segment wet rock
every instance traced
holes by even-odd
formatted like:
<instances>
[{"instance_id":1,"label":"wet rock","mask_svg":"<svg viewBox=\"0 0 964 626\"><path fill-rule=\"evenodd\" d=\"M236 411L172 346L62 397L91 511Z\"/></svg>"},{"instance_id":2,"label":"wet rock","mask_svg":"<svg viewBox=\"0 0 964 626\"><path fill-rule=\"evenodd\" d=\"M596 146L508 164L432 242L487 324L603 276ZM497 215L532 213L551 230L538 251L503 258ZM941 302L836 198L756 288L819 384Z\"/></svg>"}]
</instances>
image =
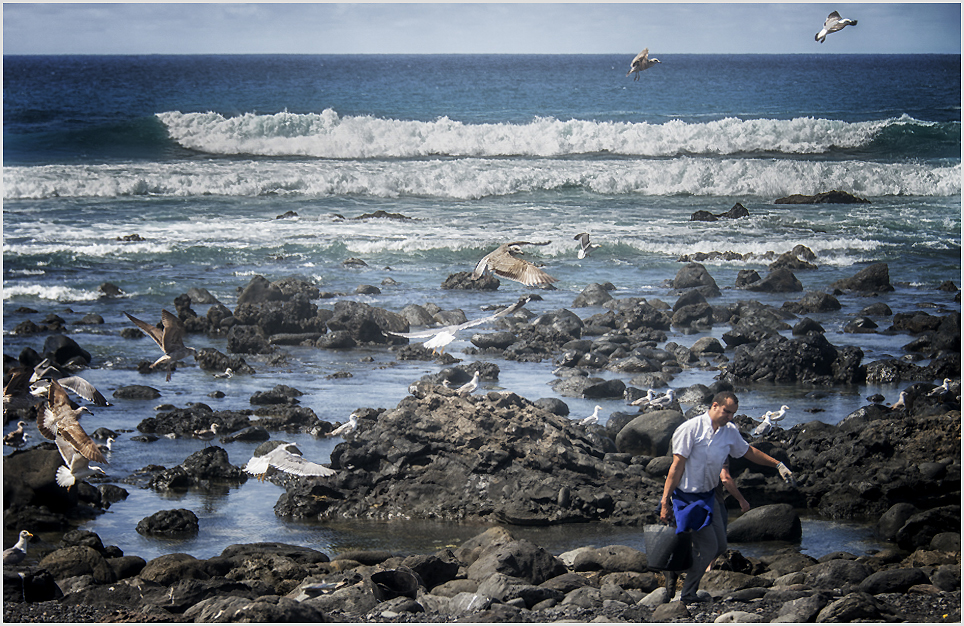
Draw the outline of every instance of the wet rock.
<instances>
[{"instance_id":1,"label":"wet rock","mask_svg":"<svg viewBox=\"0 0 964 626\"><path fill-rule=\"evenodd\" d=\"M842 291L877 292L884 292L895 291L890 282L888 264L880 262L869 265L850 278L838 280L830 285L830 289L838 289Z\"/></svg>"},{"instance_id":2,"label":"wet rock","mask_svg":"<svg viewBox=\"0 0 964 626\"><path fill-rule=\"evenodd\" d=\"M804 336L790 339L779 336L768 337L756 345L745 345L737 347L729 367L729 373L738 380L784 382L807 382L821 384L863 382L867 372L859 365L863 355L859 348L848 346L839 349L835 347L821 334L811 333Z\"/></svg>"},{"instance_id":3,"label":"wet rock","mask_svg":"<svg viewBox=\"0 0 964 626\"><path fill-rule=\"evenodd\" d=\"M192 536L197 534L199 530L199 524L197 516L191 511L184 509L175 509L160 511L139 521L136 527L137 532L143 535L157 535L178 537L183 536Z\"/></svg>"},{"instance_id":4,"label":"wet rock","mask_svg":"<svg viewBox=\"0 0 964 626\"><path fill-rule=\"evenodd\" d=\"M728 524L727 531L727 541L738 543L745 542L776 541L798 542L802 535L802 528L800 520L794 508L788 504L774 504L754 508Z\"/></svg>"},{"instance_id":5,"label":"wet rock","mask_svg":"<svg viewBox=\"0 0 964 626\"><path fill-rule=\"evenodd\" d=\"M467 576L472 579L482 581L495 574L502 574L522 579L531 584L536 585L567 572L566 566L558 559L540 547L526 540L517 540L501 545L495 545L483 550L479 557L467 570Z\"/></svg>"},{"instance_id":6,"label":"wet rock","mask_svg":"<svg viewBox=\"0 0 964 626\"><path fill-rule=\"evenodd\" d=\"M705 298L715 297L719 297L721 293L715 281L703 265L696 263L689 263L680 270L672 282L672 287L677 290L697 289Z\"/></svg>"},{"instance_id":7,"label":"wet rock","mask_svg":"<svg viewBox=\"0 0 964 626\"><path fill-rule=\"evenodd\" d=\"M826 192L822 192L814 195L807 195L795 194L775 200L775 204L816 204L823 203L844 204L869 203L869 201L858 197L847 192L836 190Z\"/></svg>"},{"instance_id":8,"label":"wet rock","mask_svg":"<svg viewBox=\"0 0 964 626\"><path fill-rule=\"evenodd\" d=\"M27 602L31 603L44 602L61 598L63 594L50 571L40 567L27 568L18 572L11 572L8 565L4 568L3 579L3 597L5 603Z\"/></svg>"},{"instance_id":9,"label":"wet rock","mask_svg":"<svg viewBox=\"0 0 964 626\"><path fill-rule=\"evenodd\" d=\"M91 575L96 583L103 584L115 582L115 575L103 555L93 548L86 546L73 546L56 550L48 554L40 561L39 566L49 572L57 581L74 576Z\"/></svg>"},{"instance_id":10,"label":"wet rock","mask_svg":"<svg viewBox=\"0 0 964 626\"><path fill-rule=\"evenodd\" d=\"M758 281L752 282L746 285L745 289L752 291L772 293L803 291L803 286L791 271L785 267L778 267L769 272L767 276Z\"/></svg>"},{"instance_id":11,"label":"wet rock","mask_svg":"<svg viewBox=\"0 0 964 626\"><path fill-rule=\"evenodd\" d=\"M892 621L893 615L883 604L867 593L855 592L831 603L819 612L816 623L841 623L863 621Z\"/></svg>"},{"instance_id":12,"label":"wet rock","mask_svg":"<svg viewBox=\"0 0 964 626\"><path fill-rule=\"evenodd\" d=\"M633 420L620 430L615 440L616 447L619 452L636 455L663 456L668 452L673 433L677 427L685 421L685 417L680 412L671 410L662 410L648 413Z\"/></svg>"},{"instance_id":13,"label":"wet rock","mask_svg":"<svg viewBox=\"0 0 964 626\"><path fill-rule=\"evenodd\" d=\"M490 291L497 290L501 282L493 274L488 273L477 279L472 279L472 272L458 272L447 277L441 285L442 289L477 290Z\"/></svg>"},{"instance_id":14,"label":"wet rock","mask_svg":"<svg viewBox=\"0 0 964 626\"><path fill-rule=\"evenodd\" d=\"M285 297L280 288L262 276L256 275L249 281L248 285L244 287L238 297L237 302L238 306L246 304L259 304L267 302L274 302L283 301Z\"/></svg>"},{"instance_id":15,"label":"wet rock","mask_svg":"<svg viewBox=\"0 0 964 626\"><path fill-rule=\"evenodd\" d=\"M600 306L614 299L608 292L614 288L611 284L604 285L597 283L592 283L585 288L574 300L572 306L578 308L596 306Z\"/></svg>"},{"instance_id":16,"label":"wet rock","mask_svg":"<svg viewBox=\"0 0 964 626\"><path fill-rule=\"evenodd\" d=\"M648 571L646 555L638 550L625 546L614 545L596 549L592 549L581 551L577 554L572 564L572 568L575 572L592 571L619 572L644 572Z\"/></svg>"},{"instance_id":17,"label":"wet rock","mask_svg":"<svg viewBox=\"0 0 964 626\"><path fill-rule=\"evenodd\" d=\"M80 347L78 343L66 335L50 335L45 339L43 349L41 353L44 358L49 358L56 364L64 365L73 359L78 358L85 364L90 364L92 358L89 352Z\"/></svg>"}]
</instances>

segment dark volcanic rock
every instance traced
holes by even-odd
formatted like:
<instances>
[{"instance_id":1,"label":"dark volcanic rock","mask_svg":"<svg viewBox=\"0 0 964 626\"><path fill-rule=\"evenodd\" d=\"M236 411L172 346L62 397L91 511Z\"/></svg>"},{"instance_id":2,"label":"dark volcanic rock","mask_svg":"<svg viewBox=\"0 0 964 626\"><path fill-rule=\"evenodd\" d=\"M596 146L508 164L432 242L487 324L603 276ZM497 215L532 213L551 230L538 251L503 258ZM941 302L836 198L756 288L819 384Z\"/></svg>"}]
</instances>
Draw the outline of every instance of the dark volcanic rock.
<instances>
[{"instance_id":1,"label":"dark volcanic rock","mask_svg":"<svg viewBox=\"0 0 964 626\"><path fill-rule=\"evenodd\" d=\"M877 292L885 292L894 291L894 287L890 284L889 269L887 263L875 263L866 267L858 272L850 278L836 281L830 285L830 289L838 289L844 291Z\"/></svg>"},{"instance_id":2,"label":"dark volcanic rock","mask_svg":"<svg viewBox=\"0 0 964 626\"><path fill-rule=\"evenodd\" d=\"M869 203L869 201L855 196L847 192L836 190L826 192L822 192L815 195L806 195L796 194L775 200L775 204L808 204L829 203L844 204Z\"/></svg>"},{"instance_id":3,"label":"dark volcanic rock","mask_svg":"<svg viewBox=\"0 0 964 626\"><path fill-rule=\"evenodd\" d=\"M547 411L514 394L494 393L465 397L436 385L431 385L402 400L396 409L384 412L363 436L337 445L331 454L332 465L340 474L324 479L300 479L291 481L275 508L277 514L317 518L368 517L389 519L400 514L416 518L502 520L518 524L547 524L581 520L632 520L634 524L653 517L653 511L642 503L662 488L661 483L625 474L625 464L606 460L606 453L612 451L570 420Z\"/></svg>"},{"instance_id":4,"label":"dark volcanic rock","mask_svg":"<svg viewBox=\"0 0 964 626\"><path fill-rule=\"evenodd\" d=\"M136 527L137 532L144 535L183 536L192 536L197 534L199 529L199 522L197 516L191 511L183 509L160 511L139 521Z\"/></svg>"},{"instance_id":5,"label":"dark volcanic rock","mask_svg":"<svg viewBox=\"0 0 964 626\"><path fill-rule=\"evenodd\" d=\"M866 378L866 370L860 366L862 351L858 348L851 346L836 349L822 334L810 333L803 336L790 339L780 336L771 336L754 345L742 345L736 348L728 371L736 380L783 382L805 382L821 384L860 383Z\"/></svg>"}]
</instances>

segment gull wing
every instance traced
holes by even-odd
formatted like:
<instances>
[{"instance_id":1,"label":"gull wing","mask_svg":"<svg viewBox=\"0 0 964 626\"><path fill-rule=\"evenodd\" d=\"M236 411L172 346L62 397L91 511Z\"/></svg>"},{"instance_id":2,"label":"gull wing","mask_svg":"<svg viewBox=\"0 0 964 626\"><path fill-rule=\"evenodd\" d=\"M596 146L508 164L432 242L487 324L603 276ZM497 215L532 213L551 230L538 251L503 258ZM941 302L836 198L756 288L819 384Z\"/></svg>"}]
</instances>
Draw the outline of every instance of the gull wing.
<instances>
[{"instance_id":1,"label":"gull wing","mask_svg":"<svg viewBox=\"0 0 964 626\"><path fill-rule=\"evenodd\" d=\"M288 450L286 446L280 446L265 456L268 464L284 472L301 476L330 476L336 474L335 470L313 462L305 460L302 456L293 453Z\"/></svg>"},{"instance_id":2,"label":"gull wing","mask_svg":"<svg viewBox=\"0 0 964 626\"><path fill-rule=\"evenodd\" d=\"M111 406L111 403L90 383L86 380L78 376L70 376L58 379L58 383L66 389L99 406Z\"/></svg>"},{"instance_id":3,"label":"gull wing","mask_svg":"<svg viewBox=\"0 0 964 626\"><path fill-rule=\"evenodd\" d=\"M246 473L257 476L266 473L266 472L270 465L268 461L267 455L253 457L246 463L243 469Z\"/></svg>"},{"instance_id":4,"label":"gull wing","mask_svg":"<svg viewBox=\"0 0 964 626\"><path fill-rule=\"evenodd\" d=\"M123 313L148 336L157 343L160 348L164 351L163 340L163 331L155 326L154 326L136 318L125 312Z\"/></svg>"}]
</instances>

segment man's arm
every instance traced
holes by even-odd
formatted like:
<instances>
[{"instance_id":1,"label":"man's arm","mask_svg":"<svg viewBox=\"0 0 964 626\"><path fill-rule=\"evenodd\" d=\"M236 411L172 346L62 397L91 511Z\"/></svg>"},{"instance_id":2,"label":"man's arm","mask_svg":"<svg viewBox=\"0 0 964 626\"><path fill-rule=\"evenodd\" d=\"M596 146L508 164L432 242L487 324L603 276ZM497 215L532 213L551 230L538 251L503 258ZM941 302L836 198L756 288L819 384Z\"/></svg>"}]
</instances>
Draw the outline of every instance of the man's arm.
<instances>
[{"instance_id":1,"label":"man's arm","mask_svg":"<svg viewBox=\"0 0 964 626\"><path fill-rule=\"evenodd\" d=\"M754 463L768 467L772 467L777 469L781 478L786 482L796 485L793 479L792 473L785 464L762 452L752 446L751 445L742 457Z\"/></svg>"},{"instance_id":2,"label":"man's arm","mask_svg":"<svg viewBox=\"0 0 964 626\"><path fill-rule=\"evenodd\" d=\"M661 506L660 519L669 524L673 518L671 495L681 481L685 468L686 458L678 454L673 454L673 461L666 478L663 494L660 502Z\"/></svg>"}]
</instances>

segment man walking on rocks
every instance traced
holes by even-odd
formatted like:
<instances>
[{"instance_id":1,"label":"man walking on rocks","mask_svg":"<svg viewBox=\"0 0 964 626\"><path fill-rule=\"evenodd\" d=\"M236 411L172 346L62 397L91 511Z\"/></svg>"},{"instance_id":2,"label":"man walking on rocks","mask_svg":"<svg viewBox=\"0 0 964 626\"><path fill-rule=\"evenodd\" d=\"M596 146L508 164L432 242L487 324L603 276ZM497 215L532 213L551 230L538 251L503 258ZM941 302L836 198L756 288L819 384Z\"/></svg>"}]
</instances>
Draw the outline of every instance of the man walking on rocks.
<instances>
[{"instance_id":1,"label":"man walking on rocks","mask_svg":"<svg viewBox=\"0 0 964 626\"><path fill-rule=\"evenodd\" d=\"M782 463L749 445L731 421L738 408L738 400L733 392L725 391L715 395L708 411L686 421L675 430L672 440L673 461L666 479L660 507L660 520L668 524L675 519L678 533L692 529L692 545L693 563L686 573L680 599L685 603L701 602L696 594L702 577L710 563L727 549L724 511L718 511L715 490L720 480L721 471L728 457L743 457L752 462L763 466L776 468L783 479L789 482L793 473Z\"/></svg>"}]
</instances>

